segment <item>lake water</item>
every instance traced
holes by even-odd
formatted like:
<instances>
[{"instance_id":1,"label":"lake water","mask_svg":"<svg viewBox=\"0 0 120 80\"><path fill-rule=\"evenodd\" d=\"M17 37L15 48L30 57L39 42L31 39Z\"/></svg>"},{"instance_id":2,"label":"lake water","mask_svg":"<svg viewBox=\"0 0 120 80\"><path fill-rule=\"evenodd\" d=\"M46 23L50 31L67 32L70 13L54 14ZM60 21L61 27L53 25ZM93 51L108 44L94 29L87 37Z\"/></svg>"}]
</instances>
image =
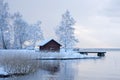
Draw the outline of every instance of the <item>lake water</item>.
<instances>
[{"instance_id":1,"label":"lake water","mask_svg":"<svg viewBox=\"0 0 120 80\"><path fill-rule=\"evenodd\" d=\"M87 59L71 60L41 60L39 61L41 65L40 64L40 69L36 72L28 75L19 77L9 78L2 79L2 77L0 80L120 80L120 51L110 51L112 52L107 52L105 57L98 59Z\"/></svg>"}]
</instances>

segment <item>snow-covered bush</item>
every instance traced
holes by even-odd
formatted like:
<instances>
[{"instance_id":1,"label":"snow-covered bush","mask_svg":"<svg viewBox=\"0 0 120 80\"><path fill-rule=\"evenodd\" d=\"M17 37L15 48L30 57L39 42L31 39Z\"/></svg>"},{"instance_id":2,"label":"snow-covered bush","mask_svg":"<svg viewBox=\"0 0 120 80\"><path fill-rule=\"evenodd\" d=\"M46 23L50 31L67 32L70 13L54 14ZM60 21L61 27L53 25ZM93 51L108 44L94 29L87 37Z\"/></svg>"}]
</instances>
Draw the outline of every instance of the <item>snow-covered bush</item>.
<instances>
[{"instance_id":1,"label":"snow-covered bush","mask_svg":"<svg viewBox=\"0 0 120 80\"><path fill-rule=\"evenodd\" d=\"M1 62L1 64L4 68L5 72L7 72L9 74L14 74L18 75L17 74L19 75L22 74L20 75L32 73L36 71L37 69L38 71L39 66L39 62L37 60L33 60L27 57L19 55L17 55L13 56L5 57Z\"/></svg>"}]
</instances>

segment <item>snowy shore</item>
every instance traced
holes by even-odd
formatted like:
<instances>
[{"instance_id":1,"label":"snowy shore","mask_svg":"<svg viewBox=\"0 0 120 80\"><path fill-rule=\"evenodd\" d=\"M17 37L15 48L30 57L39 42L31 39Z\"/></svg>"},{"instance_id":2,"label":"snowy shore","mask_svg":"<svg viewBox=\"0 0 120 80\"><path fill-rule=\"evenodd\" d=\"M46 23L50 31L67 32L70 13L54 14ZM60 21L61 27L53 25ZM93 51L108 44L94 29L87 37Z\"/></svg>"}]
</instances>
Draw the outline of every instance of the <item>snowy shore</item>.
<instances>
[{"instance_id":1,"label":"snowy shore","mask_svg":"<svg viewBox=\"0 0 120 80\"><path fill-rule=\"evenodd\" d=\"M26 57L30 59L59 59L57 60L62 59L82 59L91 58L95 58L93 56L83 55L74 51L68 51L66 52L62 51L58 52L60 53L54 52L55 53L51 52L46 53L33 50L0 50L0 57L3 57L1 58L6 57L10 57L21 56Z\"/></svg>"},{"instance_id":2,"label":"snowy shore","mask_svg":"<svg viewBox=\"0 0 120 80\"><path fill-rule=\"evenodd\" d=\"M46 53L42 52L33 50L0 50L0 77L8 77L12 75L21 75L21 70L22 72L22 76L24 73L25 75L27 71L28 74L30 70L31 72L31 68L33 70L35 70L35 66L37 71L38 67L37 69L36 64L39 64L36 62L39 60L66 60L81 59L96 59L100 58L96 56L96 57L93 56L83 55L74 51L69 50L69 51L66 52L62 51L58 52L60 53L54 52L55 53L51 52ZM19 71L17 73L17 69L18 67L20 71L20 74ZM22 69L26 69L27 70L25 73L23 72L24 70ZM8 73L6 72L7 69ZM29 61L32 60L31 62ZM34 63L33 60L35 61ZM34 60L37 60L37 61L36 61ZM32 63L32 67L31 65ZM6 70L4 70L5 68ZM19 67L18 66L19 64Z\"/></svg>"}]
</instances>

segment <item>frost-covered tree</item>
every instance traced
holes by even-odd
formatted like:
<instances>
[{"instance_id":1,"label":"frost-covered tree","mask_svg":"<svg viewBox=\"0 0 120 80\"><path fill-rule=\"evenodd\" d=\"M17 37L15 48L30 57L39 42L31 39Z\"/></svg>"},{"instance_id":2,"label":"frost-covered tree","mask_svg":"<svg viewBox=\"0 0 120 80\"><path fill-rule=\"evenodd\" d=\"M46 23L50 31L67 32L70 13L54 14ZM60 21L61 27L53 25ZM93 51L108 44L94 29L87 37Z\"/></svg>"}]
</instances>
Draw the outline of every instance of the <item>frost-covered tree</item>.
<instances>
[{"instance_id":1,"label":"frost-covered tree","mask_svg":"<svg viewBox=\"0 0 120 80\"><path fill-rule=\"evenodd\" d=\"M26 45L26 47L30 47L31 49L34 49L34 48L37 42L39 42L40 40L43 40L45 38L43 37L43 33L41 29L41 22L39 21L36 24L31 25L26 28L26 33L27 33L27 40L25 44ZM26 44L27 43L27 44Z\"/></svg>"},{"instance_id":2,"label":"frost-covered tree","mask_svg":"<svg viewBox=\"0 0 120 80\"><path fill-rule=\"evenodd\" d=\"M8 40L9 34L9 30L8 32L9 29L8 24L9 14L8 10L9 10L8 4L3 1L5 0L0 0L0 38L1 36L0 41L0 48L2 48L7 49L7 45L9 45L8 42L9 38Z\"/></svg>"},{"instance_id":3,"label":"frost-covered tree","mask_svg":"<svg viewBox=\"0 0 120 80\"><path fill-rule=\"evenodd\" d=\"M15 13L13 16L14 21L13 25L14 29L14 48L19 49L23 48L23 45L26 40L26 34L25 30L28 25L22 18L22 15L18 12L19 13Z\"/></svg>"},{"instance_id":4,"label":"frost-covered tree","mask_svg":"<svg viewBox=\"0 0 120 80\"><path fill-rule=\"evenodd\" d=\"M23 21L22 15L18 12L16 13L12 16L12 20L9 22L10 30L10 40L11 38L10 43L10 48L13 47L11 48L18 49L26 48L31 47L29 48L34 49L36 42L38 42L38 41L43 39L43 35L40 24L42 23L40 22L35 23L37 24L32 25L28 24L24 19Z\"/></svg>"},{"instance_id":5,"label":"frost-covered tree","mask_svg":"<svg viewBox=\"0 0 120 80\"><path fill-rule=\"evenodd\" d=\"M59 26L58 27L57 31L56 29L56 34L63 47L64 47L64 48L66 52L68 48L72 48L74 46L77 41L76 37L75 39L74 30L75 30L73 26L74 26L75 22L75 21L71 16L69 11L67 11L62 15L62 19Z\"/></svg>"},{"instance_id":6,"label":"frost-covered tree","mask_svg":"<svg viewBox=\"0 0 120 80\"><path fill-rule=\"evenodd\" d=\"M8 19L9 24L8 22L9 31L8 29L9 35L9 42L8 40L9 43L8 48L11 49L15 48L14 43L14 38L15 40L14 33L14 26L13 25L14 21L13 16L10 16L9 21Z\"/></svg>"},{"instance_id":7,"label":"frost-covered tree","mask_svg":"<svg viewBox=\"0 0 120 80\"><path fill-rule=\"evenodd\" d=\"M7 49L20 49L25 48L25 43L28 42L30 43L32 47L34 47L37 41L41 40L42 38L43 40L43 34L41 30L41 26L40 25L41 23L39 22L33 25L29 25L23 18L21 14L19 12L15 13L12 16L9 12L9 9L8 4L3 1L5 0L0 0L0 48Z\"/></svg>"}]
</instances>

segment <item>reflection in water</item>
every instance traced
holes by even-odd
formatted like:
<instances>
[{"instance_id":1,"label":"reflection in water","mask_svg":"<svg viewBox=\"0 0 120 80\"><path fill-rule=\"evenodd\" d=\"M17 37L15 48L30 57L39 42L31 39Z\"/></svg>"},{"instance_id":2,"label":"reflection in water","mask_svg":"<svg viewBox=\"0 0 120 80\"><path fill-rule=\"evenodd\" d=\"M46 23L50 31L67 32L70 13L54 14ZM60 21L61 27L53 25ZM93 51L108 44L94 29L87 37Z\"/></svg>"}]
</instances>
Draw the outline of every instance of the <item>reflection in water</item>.
<instances>
[{"instance_id":1,"label":"reflection in water","mask_svg":"<svg viewBox=\"0 0 120 80\"><path fill-rule=\"evenodd\" d=\"M97 59L88 59L72 60L40 60L39 63L40 63L39 68L40 68L37 72L24 76L11 78L1 79L0 80L120 80L120 53L111 52L113 53L108 53L105 58Z\"/></svg>"},{"instance_id":2,"label":"reflection in water","mask_svg":"<svg viewBox=\"0 0 120 80\"><path fill-rule=\"evenodd\" d=\"M0 80L56 80L56 76L55 76L58 71L59 73L60 67L60 62L56 60L55 61L53 60L40 60L39 63L39 67L40 69L36 72L28 75L15 77L7 78L3 79L1 78Z\"/></svg>"},{"instance_id":3,"label":"reflection in water","mask_svg":"<svg viewBox=\"0 0 120 80\"><path fill-rule=\"evenodd\" d=\"M40 67L39 71L35 72L37 73L27 75L25 76L14 77L6 79L0 79L1 80L74 80L74 71L72 69L72 65L71 61L67 61L53 60L41 60L39 61L40 65L39 63L39 69Z\"/></svg>"},{"instance_id":4,"label":"reflection in water","mask_svg":"<svg viewBox=\"0 0 120 80\"><path fill-rule=\"evenodd\" d=\"M47 60L41 60L40 63L40 67L39 65L40 69L41 69L45 70L51 73L52 74L53 74L59 71L60 69L60 65L59 61Z\"/></svg>"}]
</instances>

